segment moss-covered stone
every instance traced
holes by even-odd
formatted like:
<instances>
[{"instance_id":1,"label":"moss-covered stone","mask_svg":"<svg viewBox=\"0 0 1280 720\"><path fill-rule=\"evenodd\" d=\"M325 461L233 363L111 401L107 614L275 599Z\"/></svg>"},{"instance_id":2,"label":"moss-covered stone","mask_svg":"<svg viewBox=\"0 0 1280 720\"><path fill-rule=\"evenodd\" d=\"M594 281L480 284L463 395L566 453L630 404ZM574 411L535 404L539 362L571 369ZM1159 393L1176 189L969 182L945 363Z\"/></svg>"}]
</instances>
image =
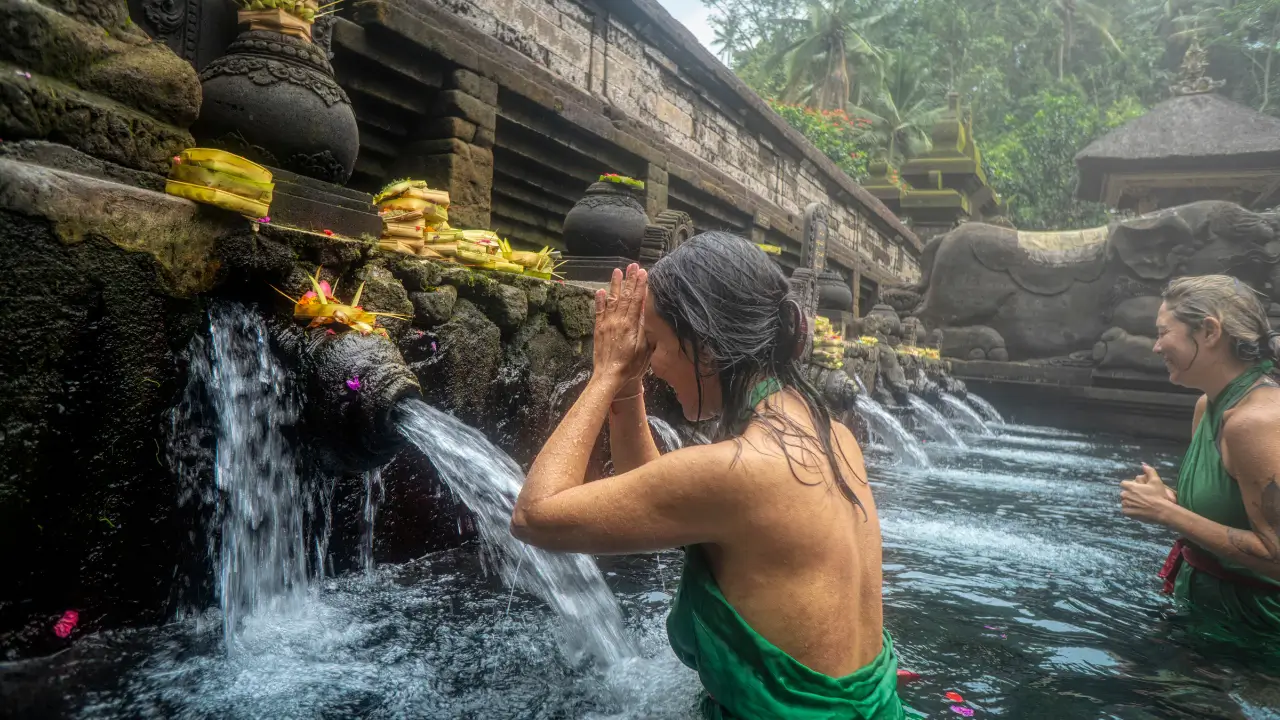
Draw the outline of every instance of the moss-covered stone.
<instances>
[{"instance_id":1,"label":"moss-covered stone","mask_svg":"<svg viewBox=\"0 0 1280 720\"><path fill-rule=\"evenodd\" d=\"M442 266L438 263L425 259L405 257L391 266L392 271L410 293L428 291L440 283Z\"/></svg>"},{"instance_id":2,"label":"moss-covered stone","mask_svg":"<svg viewBox=\"0 0 1280 720\"><path fill-rule=\"evenodd\" d=\"M557 302L557 310L556 315L557 321L567 337L572 340L591 336L594 331L594 297L585 290L575 288L579 292L561 292Z\"/></svg>"},{"instance_id":3,"label":"moss-covered stone","mask_svg":"<svg viewBox=\"0 0 1280 720\"><path fill-rule=\"evenodd\" d=\"M483 414L488 402L489 392L502 363L503 353L500 330L475 304L465 299L456 301L451 319L433 330L433 349L428 352L422 347L415 353L405 352L411 368L419 375L425 395L472 423L482 423L488 420Z\"/></svg>"},{"instance_id":4,"label":"moss-covered stone","mask_svg":"<svg viewBox=\"0 0 1280 720\"><path fill-rule=\"evenodd\" d=\"M159 174L167 173L172 157L195 143L191 135L183 129L170 125L102 96L87 92L56 80L33 74L28 78L21 69L7 63L0 63L0 137L7 139L46 139L66 144L88 154L129 167Z\"/></svg>"},{"instance_id":5,"label":"moss-covered stone","mask_svg":"<svg viewBox=\"0 0 1280 720\"><path fill-rule=\"evenodd\" d=\"M523 291L510 285L498 284L495 289L486 306L487 313L504 333L510 333L521 327L527 319L529 303L527 297Z\"/></svg>"},{"instance_id":6,"label":"moss-covered stone","mask_svg":"<svg viewBox=\"0 0 1280 720\"><path fill-rule=\"evenodd\" d=\"M194 69L164 45L129 33L104 33L101 27L80 22L41 4L24 0L0 0L0 59L14 64L26 72L57 79L123 104L180 128L190 127L200 112L201 88Z\"/></svg>"},{"instance_id":7,"label":"moss-covered stone","mask_svg":"<svg viewBox=\"0 0 1280 720\"><path fill-rule=\"evenodd\" d=\"M409 320L383 316L378 318L378 324L386 329L393 338L403 334L409 327L415 314L415 308L404 287L389 270L379 265L370 264L353 280L355 287L348 288L352 294L362 281L364 287L360 305L370 312L385 312L406 316Z\"/></svg>"},{"instance_id":8,"label":"moss-covered stone","mask_svg":"<svg viewBox=\"0 0 1280 720\"><path fill-rule=\"evenodd\" d=\"M426 292L409 292L409 298L414 308L414 325L425 328L431 328L448 321L451 316L459 294L455 286L445 285Z\"/></svg>"}]
</instances>

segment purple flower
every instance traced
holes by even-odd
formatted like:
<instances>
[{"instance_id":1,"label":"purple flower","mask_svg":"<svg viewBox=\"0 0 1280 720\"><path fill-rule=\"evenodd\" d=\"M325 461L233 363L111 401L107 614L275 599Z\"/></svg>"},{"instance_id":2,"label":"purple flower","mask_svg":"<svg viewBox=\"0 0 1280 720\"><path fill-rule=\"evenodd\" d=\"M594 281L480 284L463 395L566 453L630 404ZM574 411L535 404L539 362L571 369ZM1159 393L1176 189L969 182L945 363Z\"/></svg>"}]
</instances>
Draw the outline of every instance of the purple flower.
<instances>
[{"instance_id":1,"label":"purple flower","mask_svg":"<svg viewBox=\"0 0 1280 720\"><path fill-rule=\"evenodd\" d=\"M256 220L257 223L268 224L271 222L271 218L268 216L263 216Z\"/></svg>"},{"instance_id":2,"label":"purple flower","mask_svg":"<svg viewBox=\"0 0 1280 720\"><path fill-rule=\"evenodd\" d=\"M432 341L430 346L433 353L437 351L437 343L434 341Z\"/></svg>"},{"instance_id":3,"label":"purple flower","mask_svg":"<svg viewBox=\"0 0 1280 720\"><path fill-rule=\"evenodd\" d=\"M965 717L972 717L975 711L971 708L958 705L953 705L949 708L954 712Z\"/></svg>"},{"instance_id":4,"label":"purple flower","mask_svg":"<svg viewBox=\"0 0 1280 720\"><path fill-rule=\"evenodd\" d=\"M349 389L354 392L359 392L361 388L361 382L358 376L353 376L352 378L346 381L346 384Z\"/></svg>"}]
</instances>

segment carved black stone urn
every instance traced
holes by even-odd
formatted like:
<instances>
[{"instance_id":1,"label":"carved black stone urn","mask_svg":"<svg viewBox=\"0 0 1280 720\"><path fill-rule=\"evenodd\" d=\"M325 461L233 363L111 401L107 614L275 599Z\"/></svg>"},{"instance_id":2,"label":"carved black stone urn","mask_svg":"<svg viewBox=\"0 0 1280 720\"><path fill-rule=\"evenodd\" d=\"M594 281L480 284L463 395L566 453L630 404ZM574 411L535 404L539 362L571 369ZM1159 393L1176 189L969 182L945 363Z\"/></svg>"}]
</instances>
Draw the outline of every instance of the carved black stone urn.
<instances>
[{"instance_id":1,"label":"carved black stone urn","mask_svg":"<svg viewBox=\"0 0 1280 720\"><path fill-rule=\"evenodd\" d=\"M356 118L347 94L335 82L332 69L324 52L306 39L262 29L242 31L224 55L211 62L200 74L203 90L203 103L200 116L191 131L201 143L231 151L263 164L343 186L351 175L360 145Z\"/></svg>"},{"instance_id":2,"label":"carved black stone urn","mask_svg":"<svg viewBox=\"0 0 1280 720\"><path fill-rule=\"evenodd\" d=\"M853 306L853 295L849 282L833 270L826 270L820 274L817 280L818 292L818 308L824 310L851 311Z\"/></svg>"},{"instance_id":3,"label":"carved black stone urn","mask_svg":"<svg viewBox=\"0 0 1280 720\"><path fill-rule=\"evenodd\" d=\"M596 257L609 256L638 259L648 219L647 215L635 192L625 185L611 182L596 182L589 187L586 194L565 216L562 231L567 255Z\"/></svg>"}]
</instances>

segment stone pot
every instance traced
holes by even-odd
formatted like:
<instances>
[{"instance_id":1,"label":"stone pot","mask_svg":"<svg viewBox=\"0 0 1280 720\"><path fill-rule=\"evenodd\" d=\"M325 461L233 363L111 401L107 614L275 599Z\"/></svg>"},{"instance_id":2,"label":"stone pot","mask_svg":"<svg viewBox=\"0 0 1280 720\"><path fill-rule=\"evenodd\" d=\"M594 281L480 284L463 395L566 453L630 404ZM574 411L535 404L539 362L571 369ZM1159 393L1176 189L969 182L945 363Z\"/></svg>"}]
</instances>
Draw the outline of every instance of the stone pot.
<instances>
[{"instance_id":1,"label":"stone pot","mask_svg":"<svg viewBox=\"0 0 1280 720\"><path fill-rule=\"evenodd\" d=\"M828 270L820 274L817 280L819 298L818 303L819 309L844 311L851 312L853 305L853 295L849 282L833 270Z\"/></svg>"},{"instance_id":2,"label":"stone pot","mask_svg":"<svg viewBox=\"0 0 1280 720\"><path fill-rule=\"evenodd\" d=\"M634 259L638 258L648 218L634 191L624 185L608 182L597 182L590 186L586 194L565 216L562 232L567 256L619 256Z\"/></svg>"},{"instance_id":3,"label":"stone pot","mask_svg":"<svg viewBox=\"0 0 1280 720\"><path fill-rule=\"evenodd\" d=\"M333 71L323 51L307 40L268 30L250 30L241 33L222 56L210 63L200 75L203 89L202 111L191 132L204 144L234 152L255 161L334 184L344 185L352 173L360 143L355 115L348 96L334 80Z\"/></svg>"}]
</instances>

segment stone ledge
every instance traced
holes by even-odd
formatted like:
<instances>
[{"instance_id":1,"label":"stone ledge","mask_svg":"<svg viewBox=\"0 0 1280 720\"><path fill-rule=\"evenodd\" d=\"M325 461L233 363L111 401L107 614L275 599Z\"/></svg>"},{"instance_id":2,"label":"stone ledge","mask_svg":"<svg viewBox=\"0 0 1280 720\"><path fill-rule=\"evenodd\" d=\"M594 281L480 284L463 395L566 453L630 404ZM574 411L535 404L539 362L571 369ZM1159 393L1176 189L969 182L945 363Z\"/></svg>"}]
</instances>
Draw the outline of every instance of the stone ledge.
<instances>
[{"instance_id":1,"label":"stone ledge","mask_svg":"<svg viewBox=\"0 0 1280 720\"><path fill-rule=\"evenodd\" d=\"M162 282L175 297L186 297L213 289L218 267L215 252L216 238L244 221L233 214L169 195L115 182L0 157L0 209L47 219L63 242L75 245L90 235L102 237L126 251L147 253L153 256L163 271Z\"/></svg>"}]
</instances>

